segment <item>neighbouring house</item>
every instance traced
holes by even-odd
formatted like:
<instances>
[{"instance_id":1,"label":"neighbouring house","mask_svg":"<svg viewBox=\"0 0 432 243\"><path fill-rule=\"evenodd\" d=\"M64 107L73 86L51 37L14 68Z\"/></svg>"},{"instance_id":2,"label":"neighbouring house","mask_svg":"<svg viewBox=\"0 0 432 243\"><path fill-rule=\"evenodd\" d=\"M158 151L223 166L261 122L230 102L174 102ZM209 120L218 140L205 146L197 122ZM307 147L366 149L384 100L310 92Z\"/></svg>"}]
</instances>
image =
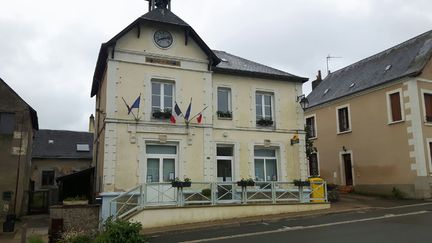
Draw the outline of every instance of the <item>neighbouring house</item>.
<instances>
[{"instance_id":1,"label":"neighbouring house","mask_svg":"<svg viewBox=\"0 0 432 243\"><path fill-rule=\"evenodd\" d=\"M402 193L406 197L431 198L432 172L431 154L432 150L432 30L400 44L327 75L326 79L321 79L321 73L312 84L314 90L308 95L309 107L305 114L306 124L311 128L316 153L311 157L309 167L311 171L319 170L319 174L329 182L354 187L355 191L382 194Z\"/></svg>"},{"instance_id":2,"label":"neighbouring house","mask_svg":"<svg viewBox=\"0 0 432 243\"><path fill-rule=\"evenodd\" d=\"M6 214L15 214L19 216L27 213L28 195L30 184L31 157L34 132L38 129L38 120L36 111L21 98L10 86L0 79L0 194L0 218L3 219Z\"/></svg>"},{"instance_id":3,"label":"neighbouring house","mask_svg":"<svg viewBox=\"0 0 432 243\"><path fill-rule=\"evenodd\" d=\"M91 96L96 97L95 146L94 164L96 168L97 182L96 188L103 200L103 214L107 215L110 199L143 183L165 183L175 179L191 178L192 182L224 182L231 183L247 177L259 182L288 182L307 177L304 140L303 110L297 101L302 92L302 85L307 79L254 62L223 51L212 50L189 25L173 13L167 5L170 1L150 1L149 12L140 17L101 47L94 75ZM293 143L291 138L298 138L300 143ZM173 195L159 198L159 203ZM145 200L150 200L150 191Z\"/></svg>"},{"instance_id":4,"label":"neighbouring house","mask_svg":"<svg viewBox=\"0 0 432 243\"><path fill-rule=\"evenodd\" d=\"M32 185L32 190L36 193L43 194L46 199L44 200L45 204L43 208L47 209L47 206L59 203L59 195L57 181L58 178L78 172L89 169L92 163L93 147L93 133L89 132L66 131L60 130L52 130L40 129L35 135L32 157L32 171L31 175Z\"/></svg>"}]
</instances>

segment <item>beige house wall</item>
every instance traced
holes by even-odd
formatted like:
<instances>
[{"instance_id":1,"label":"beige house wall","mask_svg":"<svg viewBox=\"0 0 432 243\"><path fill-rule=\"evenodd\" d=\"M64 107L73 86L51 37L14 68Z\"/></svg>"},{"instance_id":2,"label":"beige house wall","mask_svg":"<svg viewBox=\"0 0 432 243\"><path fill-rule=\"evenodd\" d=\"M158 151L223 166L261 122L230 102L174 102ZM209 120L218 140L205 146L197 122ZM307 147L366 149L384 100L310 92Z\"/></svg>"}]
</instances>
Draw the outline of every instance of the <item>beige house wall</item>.
<instances>
[{"instance_id":1,"label":"beige house wall","mask_svg":"<svg viewBox=\"0 0 432 243\"><path fill-rule=\"evenodd\" d=\"M411 149L408 142L412 137L407 131L411 122L405 118L411 114L410 109L406 109L409 98L405 96L407 89L400 81L373 90L331 103L321 107L312 108L306 112L305 116L316 114L317 131L318 137L314 141L314 146L318 149L321 176L330 182L344 185L344 175L341 154L346 153L343 149L344 146L348 153L352 153L353 174L354 186L383 185L399 185L402 190L412 193L413 187L417 174L415 167L415 162L410 156ZM404 121L396 123L389 123L387 99L387 92L402 90ZM336 107L349 105L351 122L351 132L343 134L337 134L337 122Z\"/></svg>"},{"instance_id":2,"label":"beige house wall","mask_svg":"<svg viewBox=\"0 0 432 243\"><path fill-rule=\"evenodd\" d=\"M182 179L188 177L195 181L216 181L216 144L234 145L233 181L254 176L254 163L253 158L254 146L268 146L277 149L278 163L278 179L285 181L306 177L306 166L304 152L303 112L295 98L302 93L301 84L282 81L217 74L208 71L208 60L205 54L190 37L186 46L183 31L166 27L173 34L174 40L173 46L166 50L158 49L153 42L153 34L159 27L142 26L139 39L136 29L125 35L117 42L114 52L114 58L109 57L105 78L99 91L97 105L100 111L97 117L98 129L103 132L98 140L98 166L102 166L99 173L102 178L101 192L119 192L128 190L140 183L146 182L146 144L154 143L163 144L172 144L177 146L176 176ZM191 117L206 107L203 111L203 124L197 124L195 118L187 127L181 117L175 125L152 118L151 105L151 83L153 79L166 80L175 84L174 98L184 113L193 97ZM271 92L274 96L274 112L275 126L270 128L260 128L256 126L255 115L255 91ZM219 86L230 87L232 92L232 102L233 120L219 120L216 115L217 107L217 90ZM164 65L146 62L146 57L163 58L182 62L180 67ZM122 98L130 105L141 94L140 108L132 111L141 118L136 122L132 116L127 114L127 109ZM290 139L299 132L300 144L290 145ZM103 119L106 129L102 129Z\"/></svg>"},{"instance_id":3,"label":"beige house wall","mask_svg":"<svg viewBox=\"0 0 432 243\"><path fill-rule=\"evenodd\" d=\"M64 160L54 159L32 159L32 163L31 178L35 183L35 190L44 189L50 188L41 185L42 181L42 171L50 170L54 170L55 174L55 178L66 175L86 169L88 169L91 165L92 160L78 159L68 159ZM56 187L56 181L53 186Z\"/></svg>"}]
</instances>

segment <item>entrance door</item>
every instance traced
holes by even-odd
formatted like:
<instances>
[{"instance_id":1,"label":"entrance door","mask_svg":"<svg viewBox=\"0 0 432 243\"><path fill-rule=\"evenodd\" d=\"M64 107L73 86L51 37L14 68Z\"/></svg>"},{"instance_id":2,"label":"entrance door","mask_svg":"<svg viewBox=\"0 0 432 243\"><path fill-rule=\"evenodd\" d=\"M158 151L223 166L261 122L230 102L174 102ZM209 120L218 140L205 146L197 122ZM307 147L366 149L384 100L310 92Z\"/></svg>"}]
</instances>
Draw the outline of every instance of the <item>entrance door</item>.
<instances>
[{"instance_id":1,"label":"entrance door","mask_svg":"<svg viewBox=\"0 0 432 243\"><path fill-rule=\"evenodd\" d=\"M217 155L216 159L217 167L217 182L233 182L233 172L232 168L233 156L233 146L219 145L217 147ZM231 183L223 184L225 183L219 183L217 187L218 194L218 200L233 200L233 187Z\"/></svg>"},{"instance_id":2,"label":"entrance door","mask_svg":"<svg viewBox=\"0 0 432 243\"><path fill-rule=\"evenodd\" d=\"M232 181L232 162L231 160L227 160L219 159L221 160L217 160L217 173L218 181L222 181L224 182L228 181Z\"/></svg>"},{"instance_id":3,"label":"entrance door","mask_svg":"<svg viewBox=\"0 0 432 243\"><path fill-rule=\"evenodd\" d=\"M344 169L345 177L345 185L350 186L354 185L353 184L352 164L351 154L347 153L349 154L343 154L342 156Z\"/></svg>"}]
</instances>

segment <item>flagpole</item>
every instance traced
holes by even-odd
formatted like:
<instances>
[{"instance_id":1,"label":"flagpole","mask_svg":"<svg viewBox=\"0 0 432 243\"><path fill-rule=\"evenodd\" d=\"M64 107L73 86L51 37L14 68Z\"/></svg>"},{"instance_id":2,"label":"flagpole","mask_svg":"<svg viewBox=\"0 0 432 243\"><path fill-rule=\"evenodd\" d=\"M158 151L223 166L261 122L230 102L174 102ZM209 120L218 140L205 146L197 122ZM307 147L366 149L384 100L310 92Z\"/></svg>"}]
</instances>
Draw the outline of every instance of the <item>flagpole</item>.
<instances>
[{"instance_id":1,"label":"flagpole","mask_svg":"<svg viewBox=\"0 0 432 243\"><path fill-rule=\"evenodd\" d=\"M134 113L130 108L129 106L123 97L122 98L122 99L127 107L128 108L128 112L132 113L132 114L136 121L137 119L137 118Z\"/></svg>"},{"instance_id":2,"label":"flagpole","mask_svg":"<svg viewBox=\"0 0 432 243\"><path fill-rule=\"evenodd\" d=\"M194 119L195 118L205 110L209 107L207 106L202 110L189 120L190 121Z\"/></svg>"}]
</instances>

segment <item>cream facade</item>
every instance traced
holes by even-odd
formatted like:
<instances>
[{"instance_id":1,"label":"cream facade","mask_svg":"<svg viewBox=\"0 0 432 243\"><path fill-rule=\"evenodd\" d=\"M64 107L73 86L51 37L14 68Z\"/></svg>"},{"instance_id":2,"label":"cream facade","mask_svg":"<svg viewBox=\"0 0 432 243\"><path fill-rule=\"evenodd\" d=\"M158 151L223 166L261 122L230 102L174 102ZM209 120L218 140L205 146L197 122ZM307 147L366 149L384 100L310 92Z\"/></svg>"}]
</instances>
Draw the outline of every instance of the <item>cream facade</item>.
<instances>
[{"instance_id":1,"label":"cream facade","mask_svg":"<svg viewBox=\"0 0 432 243\"><path fill-rule=\"evenodd\" d=\"M181 179L190 178L194 182L236 181L245 178L266 181L290 181L308 176L304 149L303 110L295 100L302 92L302 84L306 79L254 63L256 70L242 70L232 66L242 59L252 66L251 62L221 51L211 51L190 27L166 22L166 14L172 14L169 10L157 8L139 19L109 42L103 45L95 73L92 94L96 96L96 134L94 164L97 169L97 188L105 204L113 196L146 182L167 182L177 177ZM170 123L169 117L162 119L155 116L155 108L174 110L176 102L184 115L177 117L175 124ZM172 35L172 44L166 48L159 47L154 35L161 30ZM129 115L125 102L130 106L139 95L139 109L134 107ZM190 123L186 124L184 116L190 103L191 107ZM301 143L291 145L291 138L298 133ZM266 126L256 124L265 119L274 123ZM202 122L195 118L202 110ZM159 19L148 24L151 16ZM230 115L218 115L223 111ZM222 99L221 88L225 93Z\"/></svg>"},{"instance_id":2,"label":"cream facade","mask_svg":"<svg viewBox=\"0 0 432 243\"><path fill-rule=\"evenodd\" d=\"M408 42L387 50L385 54L378 54L339 71L323 80L318 80L318 85L312 92L313 105L305 113L305 118L314 117L316 125L315 129L317 134L313 141L317 151L321 176L326 180L340 185L353 186L356 191L390 195L396 191L401 191L404 197L431 198L432 179L431 146L432 129L430 121L426 121L428 106L425 101L425 93L431 92L432 86L432 78L430 56L423 57L423 65L416 74L402 77L389 81L382 79L379 84L356 92L345 91L347 95L327 101L319 101L325 99L326 91L330 94L337 89L329 83L338 81L342 79L347 80L346 84L339 83L340 87L346 85L352 89L362 81L361 72L367 72L363 69L377 58L381 60L382 73L390 72L394 69L401 68L396 62L391 60L392 53L399 52L402 47L409 49L412 45ZM339 119L340 115L344 116L343 107L348 109L348 130L340 131L344 119ZM420 42L431 34L427 33L410 41ZM343 72L351 72L354 81L349 80L351 76Z\"/></svg>"}]
</instances>

